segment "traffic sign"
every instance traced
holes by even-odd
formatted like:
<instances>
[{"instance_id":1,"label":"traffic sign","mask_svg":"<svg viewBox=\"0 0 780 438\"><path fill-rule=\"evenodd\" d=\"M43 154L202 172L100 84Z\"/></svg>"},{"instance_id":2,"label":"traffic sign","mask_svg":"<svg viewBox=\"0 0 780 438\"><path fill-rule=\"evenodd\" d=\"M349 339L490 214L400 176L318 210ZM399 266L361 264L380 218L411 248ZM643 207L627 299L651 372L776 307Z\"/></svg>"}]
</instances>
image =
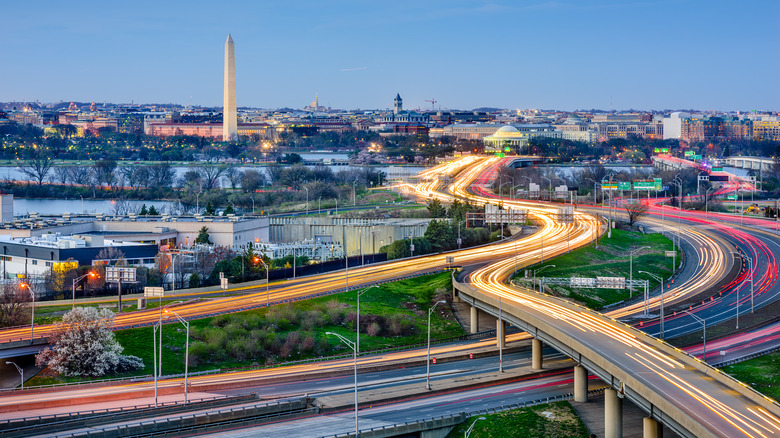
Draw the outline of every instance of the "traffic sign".
<instances>
[{"instance_id":1,"label":"traffic sign","mask_svg":"<svg viewBox=\"0 0 780 438\"><path fill-rule=\"evenodd\" d=\"M164 289L161 287L144 287L144 297L150 298L153 297L163 297L164 295Z\"/></svg>"},{"instance_id":2,"label":"traffic sign","mask_svg":"<svg viewBox=\"0 0 780 438\"><path fill-rule=\"evenodd\" d=\"M716 171L718 172L723 171L723 167L714 167L713 166L712 171Z\"/></svg>"},{"instance_id":3,"label":"traffic sign","mask_svg":"<svg viewBox=\"0 0 780 438\"><path fill-rule=\"evenodd\" d=\"M676 251L665 251L665 256L668 257L676 257Z\"/></svg>"},{"instance_id":4,"label":"traffic sign","mask_svg":"<svg viewBox=\"0 0 780 438\"><path fill-rule=\"evenodd\" d=\"M125 283L129 283L136 282L136 268L108 267L105 270L105 278L106 282L113 283L121 282Z\"/></svg>"},{"instance_id":5,"label":"traffic sign","mask_svg":"<svg viewBox=\"0 0 780 438\"><path fill-rule=\"evenodd\" d=\"M631 183L629 182L618 182L618 189L621 190L631 190Z\"/></svg>"},{"instance_id":6,"label":"traffic sign","mask_svg":"<svg viewBox=\"0 0 780 438\"><path fill-rule=\"evenodd\" d=\"M684 155L687 157L695 155L695 153L696 152L688 150L690 151L686 151L685 150Z\"/></svg>"},{"instance_id":7,"label":"traffic sign","mask_svg":"<svg viewBox=\"0 0 780 438\"><path fill-rule=\"evenodd\" d=\"M727 198L729 200L737 200L738 198L738 196L736 195L728 195Z\"/></svg>"}]
</instances>

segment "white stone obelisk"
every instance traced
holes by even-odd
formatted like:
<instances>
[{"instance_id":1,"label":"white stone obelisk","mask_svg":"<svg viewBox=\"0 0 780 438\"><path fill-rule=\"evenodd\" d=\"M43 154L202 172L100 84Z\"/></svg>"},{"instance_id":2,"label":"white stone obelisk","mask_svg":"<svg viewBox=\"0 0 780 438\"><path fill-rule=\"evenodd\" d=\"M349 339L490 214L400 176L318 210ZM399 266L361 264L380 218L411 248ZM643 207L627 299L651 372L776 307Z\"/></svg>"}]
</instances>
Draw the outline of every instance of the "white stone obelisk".
<instances>
[{"instance_id":1,"label":"white stone obelisk","mask_svg":"<svg viewBox=\"0 0 780 438\"><path fill-rule=\"evenodd\" d=\"M236 140L238 136L237 131L237 112L236 97L235 74L235 62L234 43L230 34L229 34L225 44L224 84L223 124L223 141L227 141Z\"/></svg>"}]
</instances>

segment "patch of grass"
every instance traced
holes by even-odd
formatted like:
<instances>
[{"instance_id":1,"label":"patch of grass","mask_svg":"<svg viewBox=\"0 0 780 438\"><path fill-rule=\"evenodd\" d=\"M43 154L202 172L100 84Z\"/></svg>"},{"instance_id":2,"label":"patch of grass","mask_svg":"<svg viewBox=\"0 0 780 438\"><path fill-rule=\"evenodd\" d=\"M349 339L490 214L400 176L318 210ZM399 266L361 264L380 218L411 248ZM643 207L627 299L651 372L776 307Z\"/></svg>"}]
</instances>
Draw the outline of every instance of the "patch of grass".
<instances>
[{"instance_id":1,"label":"patch of grass","mask_svg":"<svg viewBox=\"0 0 780 438\"><path fill-rule=\"evenodd\" d=\"M776 400L780 400L780 375L777 370L780 370L780 352L768 354L736 364L723 367L722 370L737 379L749 385L754 389Z\"/></svg>"},{"instance_id":2,"label":"patch of grass","mask_svg":"<svg viewBox=\"0 0 780 438\"><path fill-rule=\"evenodd\" d=\"M338 333L351 340L355 340L356 290L289 304L190 321L190 371L252 366L345 353L348 349L335 337L324 335L328 331ZM422 343L427 339L427 310L434 302L450 297L451 278L448 272L380 285L370 289L360 298L361 329L360 348L362 352L384 348ZM128 374L104 376L106 378L153 374L153 328L145 327L115 332L117 340L125 348L124 354L139 356L146 367ZM179 323L163 325L163 374L183 373L186 335L185 327ZM431 319L432 339L449 338L466 334L455 319L449 306L439 304Z\"/></svg>"},{"instance_id":3,"label":"patch of grass","mask_svg":"<svg viewBox=\"0 0 780 438\"><path fill-rule=\"evenodd\" d=\"M598 250L593 245L575 250L529 269L537 270L545 266L555 265L539 274L547 277L582 277L593 278L598 276L630 278L630 264L629 251L645 246L651 247L638 251L634 256L634 280L650 280L650 289L656 287L659 283L646 274L641 274L637 271L646 270L667 279L672 272L672 260L666 257L664 252L672 249L672 241L660 234L645 234L613 229L612 238L600 237ZM631 294L629 289L601 289L581 288L577 289L561 286L547 286L547 291L578 302L597 310L609 305L629 298ZM531 288L532 273L526 280L522 271L514 276L514 282ZM677 250L678 256L676 260L679 266L681 252ZM634 295L644 292L636 289Z\"/></svg>"},{"instance_id":4,"label":"patch of grass","mask_svg":"<svg viewBox=\"0 0 780 438\"><path fill-rule=\"evenodd\" d=\"M502 438L511 437L534 438L589 438L589 432L569 402L564 401L518 409L488 415L472 417L452 430L447 436L449 438L462 437L470 426L475 423L470 436L476 438ZM486 420L477 420L482 416Z\"/></svg>"}]
</instances>

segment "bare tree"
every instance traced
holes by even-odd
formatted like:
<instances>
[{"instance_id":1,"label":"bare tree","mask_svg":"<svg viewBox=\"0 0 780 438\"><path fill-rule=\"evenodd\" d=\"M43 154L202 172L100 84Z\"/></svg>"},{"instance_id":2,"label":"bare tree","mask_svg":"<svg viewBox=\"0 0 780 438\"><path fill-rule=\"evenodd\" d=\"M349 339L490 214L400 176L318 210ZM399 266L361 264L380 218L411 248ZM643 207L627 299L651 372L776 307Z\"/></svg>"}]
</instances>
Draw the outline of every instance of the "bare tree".
<instances>
[{"instance_id":1,"label":"bare tree","mask_svg":"<svg viewBox=\"0 0 780 438\"><path fill-rule=\"evenodd\" d=\"M37 149L29 155L24 161L20 168L21 172L36 181L41 185L54 165L53 161L48 153L39 149Z\"/></svg>"},{"instance_id":2,"label":"bare tree","mask_svg":"<svg viewBox=\"0 0 780 438\"><path fill-rule=\"evenodd\" d=\"M223 164L214 165L206 164L198 166L198 171L202 178L203 182L203 190L209 190L219 188L219 182L220 178L227 168L227 166Z\"/></svg>"},{"instance_id":3,"label":"bare tree","mask_svg":"<svg viewBox=\"0 0 780 438\"><path fill-rule=\"evenodd\" d=\"M643 203L634 201L635 202L627 202L624 206L627 213L629 225L631 226L643 216L647 213L648 209L648 205Z\"/></svg>"},{"instance_id":4,"label":"bare tree","mask_svg":"<svg viewBox=\"0 0 780 438\"><path fill-rule=\"evenodd\" d=\"M21 289L18 284L4 283L0 288L0 327L8 327L21 325L29 322L30 315L29 306L31 299L29 291Z\"/></svg>"},{"instance_id":5,"label":"bare tree","mask_svg":"<svg viewBox=\"0 0 780 438\"><path fill-rule=\"evenodd\" d=\"M52 180L57 183L63 184L67 184L70 179L70 172L68 167L62 166L53 168L53 176Z\"/></svg>"}]
</instances>

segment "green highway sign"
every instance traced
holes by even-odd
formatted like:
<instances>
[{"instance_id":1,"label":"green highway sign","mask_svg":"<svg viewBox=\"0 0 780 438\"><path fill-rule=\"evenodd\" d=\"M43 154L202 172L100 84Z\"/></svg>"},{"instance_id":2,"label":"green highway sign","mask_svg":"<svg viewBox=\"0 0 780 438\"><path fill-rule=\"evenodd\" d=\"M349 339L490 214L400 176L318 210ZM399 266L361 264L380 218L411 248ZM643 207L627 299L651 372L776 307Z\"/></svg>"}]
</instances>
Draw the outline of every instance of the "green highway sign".
<instances>
[{"instance_id":1,"label":"green highway sign","mask_svg":"<svg viewBox=\"0 0 780 438\"><path fill-rule=\"evenodd\" d=\"M694 155L693 158L694 161L701 161L703 158L703 156L701 155Z\"/></svg>"},{"instance_id":2,"label":"green highway sign","mask_svg":"<svg viewBox=\"0 0 780 438\"><path fill-rule=\"evenodd\" d=\"M723 167L714 167L713 166L712 171L716 171L719 172L723 171Z\"/></svg>"},{"instance_id":3,"label":"green highway sign","mask_svg":"<svg viewBox=\"0 0 780 438\"><path fill-rule=\"evenodd\" d=\"M693 151L685 151L684 155L686 156L686 157L695 155L695 152Z\"/></svg>"},{"instance_id":4,"label":"green highway sign","mask_svg":"<svg viewBox=\"0 0 780 438\"><path fill-rule=\"evenodd\" d=\"M727 198L729 200L737 200L738 196L736 195L728 195Z\"/></svg>"},{"instance_id":5,"label":"green highway sign","mask_svg":"<svg viewBox=\"0 0 780 438\"><path fill-rule=\"evenodd\" d=\"M661 153L665 154L669 153L669 149L667 148L655 148L654 151L654 153Z\"/></svg>"},{"instance_id":6,"label":"green highway sign","mask_svg":"<svg viewBox=\"0 0 780 438\"><path fill-rule=\"evenodd\" d=\"M658 191L662 190L662 178L654 178L655 189L654 190Z\"/></svg>"},{"instance_id":7,"label":"green highway sign","mask_svg":"<svg viewBox=\"0 0 780 438\"><path fill-rule=\"evenodd\" d=\"M634 181L634 189L637 190L655 190L655 182L653 181Z\"/></svg>"},{"instance_id":8,"label":"green highway sign","mask_svg":"<svg viewBox=\"0 0 780 438\"><path fill-rule=\"evenodd\" d=\"M612 181L614 182L602 182L601 185L602 190L616 190L618 189L618 185L617 181Z\"/></svg>"},{"instance_id":9,"label":"green highway sign","mask_svg":"<svg viewBox=\"0 0 780 438\"><path fill-rule=\"evenodd\" d=\"M618 182L618 190L631 190L631 183L629 182Z\"/></svg>"}]
</instances>

